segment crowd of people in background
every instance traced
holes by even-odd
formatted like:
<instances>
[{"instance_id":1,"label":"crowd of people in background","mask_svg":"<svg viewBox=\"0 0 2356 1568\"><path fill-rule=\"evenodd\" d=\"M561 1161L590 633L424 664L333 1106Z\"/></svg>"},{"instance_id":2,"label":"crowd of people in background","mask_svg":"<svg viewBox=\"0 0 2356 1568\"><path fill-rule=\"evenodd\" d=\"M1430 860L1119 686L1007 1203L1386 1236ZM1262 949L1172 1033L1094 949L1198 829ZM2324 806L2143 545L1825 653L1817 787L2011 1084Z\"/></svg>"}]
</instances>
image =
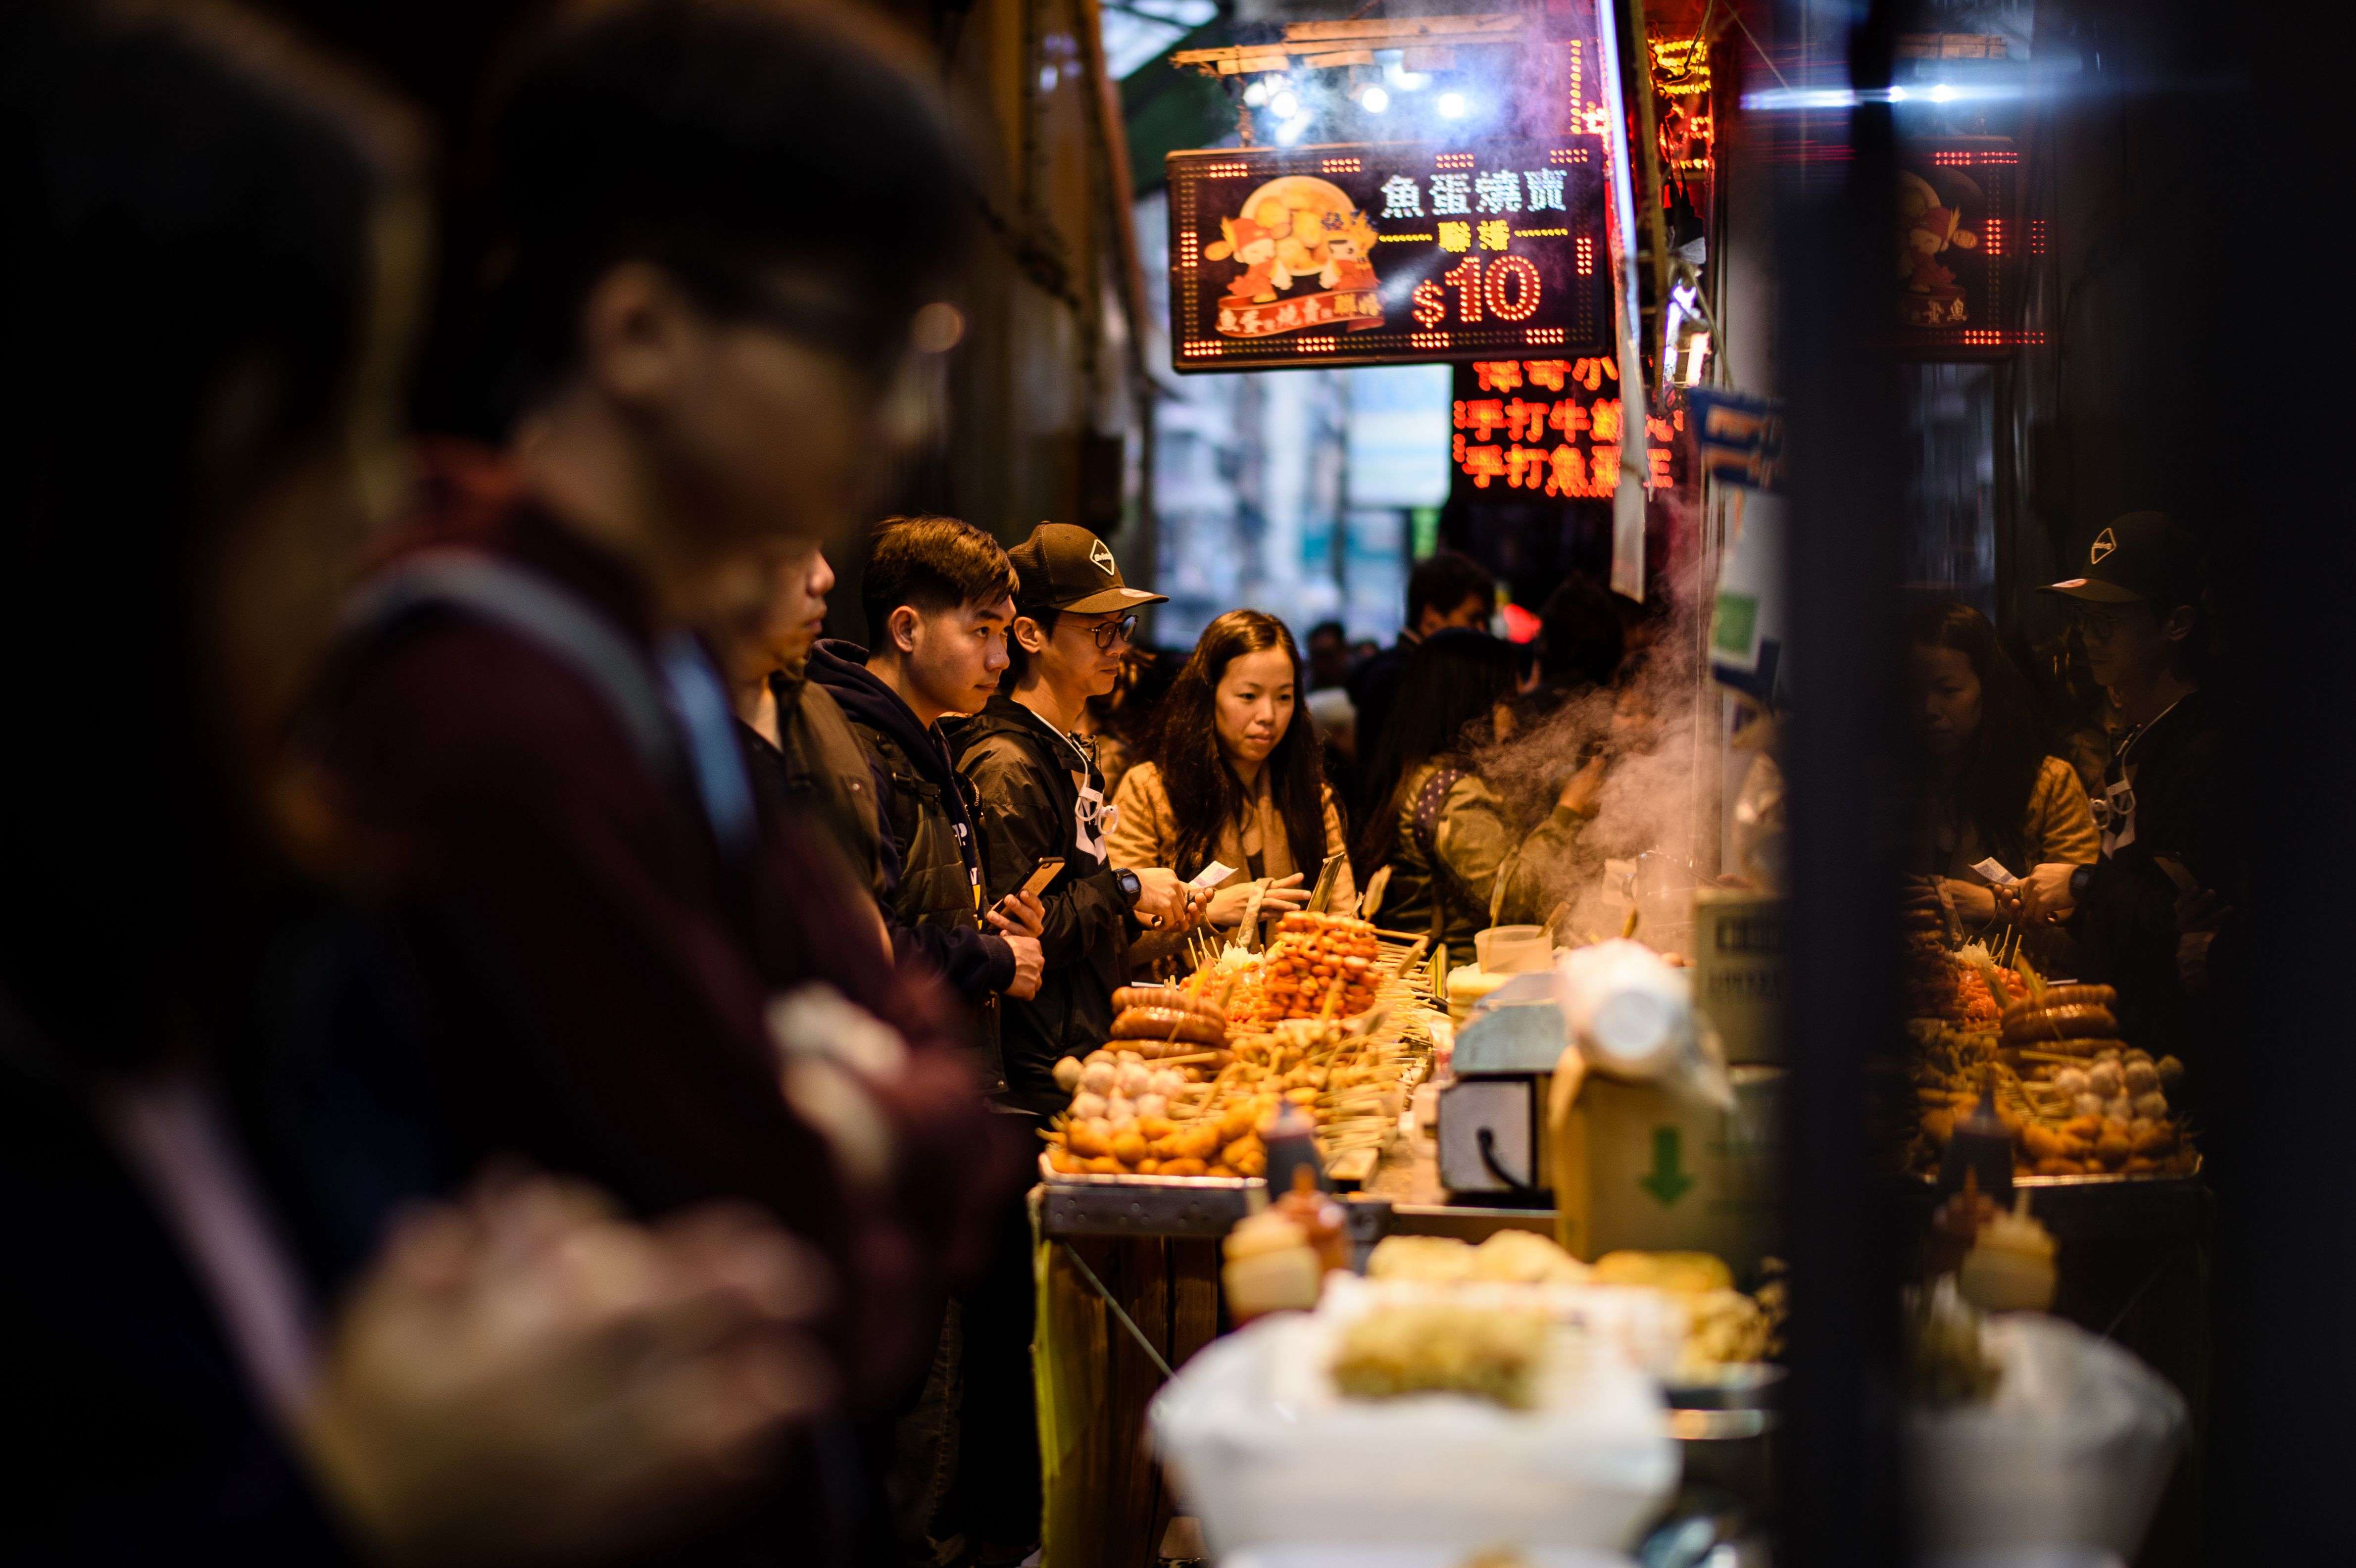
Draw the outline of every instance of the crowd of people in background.
<instances>
[{"instance_id":1,"label":"crowd of people in background","mask_svg":"<svg viewBox=\"0 0 2356 1568\"><path fill-rule=\"evenodd\" d=\"M931 71L884 23L816 0L626 0L563 10L515 64L480 121L479 383L496 440L423 443L402 426L434 214L409 113L295 38L230 7L36 0L0 19L9 413L0 427L22 520L0 537L0 611L29 759L0 782L15 835L0 929L0 1199L6 1405L28 1433L9 1530L34 1560L552 1562L649 1551L677 1561L1019 1564L1039 1543L1026 1165L1060 1060L1104 1042L1117 989L1212 933L1329 895L1440 942L1552 913L1530 867L1593 821L1608 757L1572 751L1534 803L1483 769L1496 745L1581 702L1642 731L1650 620L1583 578L1549 598L1535 644L1498 638L1496 581L1453 552L1416 566L1393 647L1234 609L1182 658L1149 651L1110 541L1048 521L1014 545L950 516L873 517L873 484L917 432L914 328L968 235L969 175ZM2156 1039L2231 950L2192 561L2165 520L2128 519L2085 577L2061 584L2123 729L2094 811L1985 621L1951 607L1917 623L1927 776L1922 862L1964 920L2048 922ZM864 644L819 636L844 552L858 551ZM841 222L892 190L890 225Z\"/></svg>"}]
</instances>

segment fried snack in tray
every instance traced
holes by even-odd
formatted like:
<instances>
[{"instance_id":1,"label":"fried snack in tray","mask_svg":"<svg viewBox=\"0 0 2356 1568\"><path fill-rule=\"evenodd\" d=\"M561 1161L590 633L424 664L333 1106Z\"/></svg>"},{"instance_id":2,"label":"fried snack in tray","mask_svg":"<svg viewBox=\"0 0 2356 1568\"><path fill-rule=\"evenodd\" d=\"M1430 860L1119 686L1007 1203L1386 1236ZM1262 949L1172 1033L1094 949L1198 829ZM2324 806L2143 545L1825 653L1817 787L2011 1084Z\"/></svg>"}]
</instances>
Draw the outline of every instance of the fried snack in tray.
<instances>
[{"instance_id":1,"label":"fried snack in tray","mask_svg":"<svg viewBox=\"0 0 2356 1568\"><path fill-rule=\"evenodd\" d=\"M1386 1237L1370 1254L1365 1273L1372 1280L1434 1286L1474 1286L1492 1282L1512 1284L1630 1286L1656 1291L1676 1298L1685 1310L1686 1336L1676 1359L1678 1376L1699 1381L1734 1364L1765 1359L1773 1353L1781 1310L1780 1287L1772 1283L1755 1297L1734 1289L1730 1272L1722 1261L1708 1253L1615 1251L1600 1258L1590 1269L1547 1238L1533 1232L1509 1230L1496 1232L1477 1247L1451 1239L1407 1236Z\"/></svg>"},{"instance_id":2,"label":"fried snack in tray","mask_svg":"<svg viewBox=\"0 0 2356 1568\"><path fill-rule=\"evenodd\" d=\"M1408 1086L1429 1062L1427 1055L1405 1043L1404 1033L1360 1034L1331 1021L1289 1019L1266 1030L1237 1033L1228 1050L1206 1051L1183 1041L1162 1048L1193 1053L1152 1058L1155 1042L1119 1040L1060 1072L1078 1089L1071 1111L1047 1130L1049 1167L1064 1175L1255 1177L1265 1173L1263 1131L1282 1101L1290 1101L1312 1119L1327 1159L1351 1149L1383 1148L1393 1136Z\"/></svg>"},{"instance_id":3,"label":"fried snack in tray","mask_svg":"<svg viewBox=\"0 0 2356 1568\"><path fill-rule=\"evenodd\" d=\"M1378 1401L1425 1393L1456 1393L1519 1410L1534 1406L1539 1368L1553 1331L1549 1316L1541 1310L1436 1303L1401 1304L1373 1307L1342 1329L1332 1364L1333 1382L1345 1399Z\"/></svg>"},{"instance_id":4,"label":"fried snack in tray","mask_svg":"<svg viewBox=\"0 0 2356 1568\"><path fill-rule=\"evenodd\" d=\"M1589 1282L1590 1271L1550 1239L1527 1230L1502 1230L1475 1247L1451 1238L1403 1235L1386 1237L1370 1252L1365 1272L1369 1279L1435 1283L1484 1281L1515 1283L1577 1284Z\"/></svg>"},{"instance_id":5,"label":"fried snack in tray","mask_svg":"<svg viewBox=\"0 0 2356 1568\"><path fill-rule=\"evenodd\" d=\"M1350 1017L1374 1006L1387 972L1378 932L1371 923L1348 917L1293 911L1282 918L1277 939L1267 952L1255 1015L1262 1023L1289 1018Z\"/></svg>"},{"instance_id":6,"label":"fried snack in tray","mask_svg":"<svg viewBox=\"0 0 2356 1568\"><path fill-rule=\"evenodd\" d=\"M2196 1156L2167 1099L2167 1090L2181 1078L2182 1066L2174 1057L2158 1059L2117 1039L2111 1008L2116 994L2107 986L2044 987L2032 972L2022 978L2022 994L2002 1012L1995 1033L1981 1029L1955 1030L1918 1020L1912 1029L1916 1048L1912 1069L1921 1112L1920 1133L1910 1156L1915 1170L1934 1172L1957 1120L1971 1113L1985 1089L1993 1088L1997 1115L2014 1137L2017 1176L2179 1176L2195 1169Z\"/></svg>"}]
</instances>

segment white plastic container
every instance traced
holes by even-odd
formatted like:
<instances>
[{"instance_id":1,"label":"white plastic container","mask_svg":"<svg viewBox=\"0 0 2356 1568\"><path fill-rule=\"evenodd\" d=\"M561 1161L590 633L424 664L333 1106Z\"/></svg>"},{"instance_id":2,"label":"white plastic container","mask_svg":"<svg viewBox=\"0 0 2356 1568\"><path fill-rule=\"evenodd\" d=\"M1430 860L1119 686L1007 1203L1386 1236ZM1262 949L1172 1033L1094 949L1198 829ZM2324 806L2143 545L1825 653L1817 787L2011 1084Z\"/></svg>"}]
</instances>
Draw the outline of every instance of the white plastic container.
<instances>
[{"instance_id":1,"label":"white plastic container","mask_svg":"<svg viewBox=\"0 0 2356 1568\"><path fill-rule=\"evenodd\" d=\"M2176 1390L2136 1358L2110 1342L2057 1318L2025 1312L1993 1317L1985 1327L1986 1346L2004 1369L1996 1392L1987 1403L1909 1412L1907 1474L1916 1478L1912 1513L1927 1559L1944 1562L2037 1562L2034 1552L2074 1549L2099 1562L2103 1552L2133 1559L2175 1464L2188 1424L2187 1406Z\"/></svg>"},{"instance_id":2,"label":"white plastic container","mask_svg":"<svg viewBox=\"0 0 2356 1568\"><path fill-rule=\"evenodd\" d=\"M1612 1552L1626 1550L1667 1498L1680 1469L1657 1384L1601 1347L1571 1359L1547 1380L1538 1410L1514 1412L1469 1398L1437 1394L1387 1402L1346 1402L1330 1384L1334 1319L1323 1313L1268 1317L1207 1347L1154 1400L1148 1415L1156 1447L1218 1555L1364 1541L1464 1554L1496 1544Z\"/></svg>"}]
</instances>

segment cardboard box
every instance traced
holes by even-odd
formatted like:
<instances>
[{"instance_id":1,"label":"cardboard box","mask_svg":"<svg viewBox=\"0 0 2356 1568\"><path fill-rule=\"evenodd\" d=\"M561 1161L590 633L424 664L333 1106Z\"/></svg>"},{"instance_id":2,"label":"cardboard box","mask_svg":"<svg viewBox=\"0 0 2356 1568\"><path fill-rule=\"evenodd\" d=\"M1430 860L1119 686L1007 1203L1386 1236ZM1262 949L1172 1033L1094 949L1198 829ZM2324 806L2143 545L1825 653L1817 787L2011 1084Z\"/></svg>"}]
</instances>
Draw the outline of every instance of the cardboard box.
<instances>
[{"instance_id":1,"label":"cardboard box","mask_svg":"<svg viewBox=\"0 0 2356 1568\"><path fill-rule=\"evenodd\" d=\"M1647 1084L1625 1083L1591 1073L1580 1079L1571 1104L1550 1106L1549 1152L1558 1216L1558 1240L1574 1255L1589 1261L1614 1250L1691 1250L1714 1253L1741 1275L1774 1250L1776 1146L1782 1069L1751 1066L1732 1069L1737 1104L1730 1112Z\"/></svg>"},{"instance_id":2,"label":"cardboard box","mask_svg":"<svg viewBox=\"0 0 2356 1568\"><path fill-rule=\"evenodd\" d=\"M1784 904L1781 898L1762 893L1715 887L1697 889L1694 897L1694 1003L1718 1031L1730 1064L1778 1064L1783 1061Z\"/></svg>"}]
</instances>

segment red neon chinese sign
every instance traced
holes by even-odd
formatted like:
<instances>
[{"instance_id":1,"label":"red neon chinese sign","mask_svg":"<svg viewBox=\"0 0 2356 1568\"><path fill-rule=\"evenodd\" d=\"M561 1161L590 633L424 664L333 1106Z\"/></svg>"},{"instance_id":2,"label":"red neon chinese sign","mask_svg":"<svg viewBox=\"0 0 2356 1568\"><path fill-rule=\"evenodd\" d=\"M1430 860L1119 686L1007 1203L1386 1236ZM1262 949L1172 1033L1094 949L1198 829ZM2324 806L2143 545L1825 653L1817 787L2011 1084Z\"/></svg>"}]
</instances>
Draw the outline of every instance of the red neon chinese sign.
<instances>
[{"instance_id":1,"label":"red neon chinese sign","mask_svg":"<svg viewBox=\"0 0 2356 1568\"><path fill-rule=\"evenodd\" d=\"M1459 474L1477 490L1525 491L1559 499L1608 499L1616 492L1627 435L1615 362L1606 356L1475 361L1459 374L1458 393L1451 405L1452 455ZM1645 448L1649 482L1655 487L1672 484L1675 439L1683 426L1683 409L1646 420Z\"/></svg>"}]
</instances>

